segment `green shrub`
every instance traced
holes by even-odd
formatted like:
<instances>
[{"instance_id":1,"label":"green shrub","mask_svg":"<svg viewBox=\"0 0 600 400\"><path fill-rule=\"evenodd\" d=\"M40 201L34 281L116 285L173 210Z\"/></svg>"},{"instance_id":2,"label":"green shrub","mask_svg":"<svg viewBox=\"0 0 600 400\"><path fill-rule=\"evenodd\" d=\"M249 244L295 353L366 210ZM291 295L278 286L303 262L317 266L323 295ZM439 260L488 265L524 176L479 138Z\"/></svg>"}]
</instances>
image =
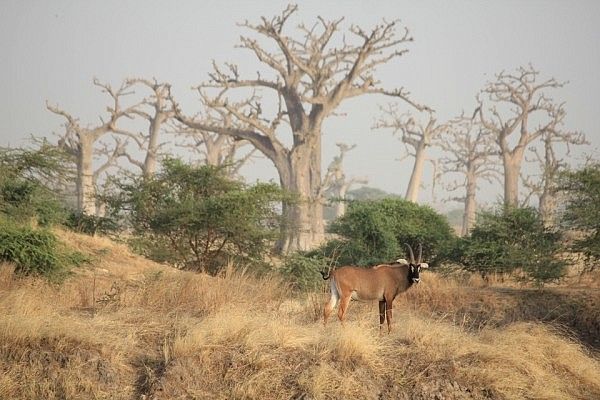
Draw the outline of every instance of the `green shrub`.
<instances>
[{"instance_id":1,"label":"green shrub","mask_svg":"<svg viewBox=\"0 0 600 400\"><path fill-rule=\"evenodd\" d=\"M292 254L285 258L284 262L281 268L281 272L290 282L293 288L301 290L314 290L322 286L323 280L320 271L327 271L327 265L325 259L316 254L309 255L303 252L298 252Z\"/></svg>"},{"instance_id":2,"label":"green shrub","mask_svg":"<svg viewBox=\"0 0 600 400\"><path fill-rule=\"evenodd\" d=\"M109 217L103 217L76 212L70 212L64 224L72 230L93 236L98 233L105 234L113 233L117 231L119 227L115 220Z\"/></svg>"},{"instance_id":3,"label":"green shrub","mask_svg":"<svg viewBox=\"0 0 600 400\"><path fill-rule=\"evenodd\" d=\"M18 223L28 223L32 222L44 226L60 223L64 221L66 214L65 209L56 196L46 189L37 183L14 177L10 179L4 179L0 178L0 212L5 218L10 219Z\"/></svg>"},{"instance_id":4,"label":"green shrub","mask_svg":"<svg viewBox=\"0 0 600 400\"><path fill-rule=\"evenodd\" d=\"M68 184L71 173L68 157L64 152L44 141L36 144L36 149L20 149L0 148L0 216L18 223L33 223L45 226L63 222L66 216L65 206L56 188Z\"/></svg>"},{"instance_id":5,"label":"green shrub","mask_svg":"<svg viewBox=\"0 0 600 400\"><path fill-rule=\"evenodd\" d=\"M337 264L368 265L392 261L400 257L404 258L407 252L405 244L410 244L415 251L419 243L423 245L423 260L430 263L435 264L444 259L446 253L452 248L455 236L446 219L429 207L420 205L401 199L394 199L388 198L377 201L351 202L345 215L334 221L329 228L330 232L339 235L340 239L329 241L318 250Z\"/></svg>"},{"instance_id":6,"label":"green shrub","mask_svg":"<svg viewBox=\"0 0 600 400\"><path fill-rule=\"evenodd\" d=\"M166 159L162 171L152 178L136 179L129 183L120 184L120 195L112 201L112 208L122 213L116 218L127 218L137 236L136 245L147 256L160 261L168 261L187 269L203 271L215 274L230 261L239 264L262 266L264 256L279 233L279 216L277 206L283 196L279 187L273 184L258 184L250 186L228 178L222 169L210 166L189 166L178 160Z\"/></svg>"},{"instance_id":7,"label":"green shrub","mask_svg":"<svg viewBox=\"0 0 600 400\"><path fill-rule=\"evenodd\" d=\"M532 280L538 284L558 279L564 275L565 262L557 258L560 247L560 236L558 232L545 227L539 213L533 208L503 208L494 211L481 213L469 237L462 240L455 254L461 264L471 271L478 272L484 277L491 273L522 273L521 278Z\"/></svg>"},{"instance_id":8,"label":"green shrub","mask_svg":"<svg viewBox=\"0 0 600 400\"><path fill-rule=\"evenodd\" d=\"M50 231L43 229L35 229L28 226L19 226L13 223L5 221L0 221L0 260L15 263L17 273L21 275L39 275L55 280L64 276L68 271L69 267L83 263L87 259L80 253L70 251L64 247Z\"/></svg>"},{"instance_id":9,"label":"green shrub","mask_svg":"<svg viewBox=\"0 0 600 400\"><path fill-rule=\"evenodd\" d=\"M574 241L572 250L583 253L587 259L587 269L591 270L598 266L597 262L600 258L600 164L596 163L577 171L567 171L560 176L559 189L565 194L566 202L561 220L561 224L564 228L578 231L582 233L582 237Z\"/></svg>"}]
</instances>

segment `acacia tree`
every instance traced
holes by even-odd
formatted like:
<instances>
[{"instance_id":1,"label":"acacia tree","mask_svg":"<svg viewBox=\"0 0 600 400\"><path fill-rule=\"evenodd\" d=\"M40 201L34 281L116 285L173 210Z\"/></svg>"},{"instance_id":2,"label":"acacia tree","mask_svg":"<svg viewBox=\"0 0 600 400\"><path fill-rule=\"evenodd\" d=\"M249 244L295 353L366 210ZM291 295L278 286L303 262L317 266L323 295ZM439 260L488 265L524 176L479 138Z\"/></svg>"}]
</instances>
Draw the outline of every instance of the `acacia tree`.
<instances>
[{"instance_id":1,"label":"acacia tree","mask_svg":"<svg viewBox=\"0 0 600 400\"><path fill-rule=\"evenodd\" d=\"M552 129L565 115L564 103L556 104L547 94L548 90L561 88L564 84L552 78L540 82L539 73L531 65L527 67L519 67L515 73L507 73L503 71L496 76L496 81L488 83L478 96L479 106L476 111L483 126L493 134L499 150L503 165L504 173L504 204L515 207L519 205L519 178L526 148L545 132ZM482 95L487 97L487 104L481 99ZM533 123L537 125L532 128Z\"/></svg>"},{"instance_id":2,"label":"acacia tree","mask_svg":"<svg viewBox=\"0 0 600 400\"><path fill-rule=\"evenodd\" d=\"M381 94L399 98L418 108L424 108L412 102L403 88L386 90L373 75L377 67L403 55L408 51L403 46L412 40L406 28L399 36L396 31L397 23L385 21L368 31L354 25L350 27L350 36L334 41L343 19L327 21L319 17L317 23L311 27L299 24L296 38L287 33L288 20L297 10L297 6L288 6L281 14L271 19L263 17L258 25L246 21L241 25L259 37L242 36L239 47L250 51L269 71L271 77L265 77L259 71L254 78L241 78L237 65L230 64L220 67L214 63L209 82L201 84L198 89L205 110L201 118L188 118L176 107L176 118L189 127L247 140L274 164L283 188L300 196L302 201L283 204L283 213L291 224L284 228L280 248L284 251L310 248L324 239L324 228L322 214L323 206L318 194L321 187L321 141L322 125L326 118L332 115L344 100L366 94ZM272 94L278 105L269 115L262 110L263 93ZM289 147L279 138L284 124L292 135Z\"/></svg>"},{"instance_id":3,"label":"acacia tree","mask_svg":"<svg viewBox=\"0 0 600 400\"><path fill-rule=\"evenodd\" d=\"M595 159L579 170L569 170L561 172L558 187L565 197L564 211L561 217L562 227L580 232L570 246L572 250L582 252L587 259L584 269L589 271L600 268L600 164Z\"/></svg>"},{"instance_id":4,"label":"acacia tree","mask_svg":"<svg viewBox=\"0 0 600 400\"><path fill-rule=\"evenodd\" d=\"M500 179L500 172L498 168L498 164L494 158L498 155L492 136L486 131L474 119L462 116L452 121L447 134L436 143L446 154L439 159L440 170L441 174L460 174L464 177L445 186L450 193L462 189L466 190L463 196L453 196L452 200L464 203L464 211L461 232L462 237L468 235L475 222L477 205L476 198L479 180L483 179L489 182Z\"/></svg>"},{"instance_id":5,"label":"acacia tree","mask_svg":"<svg viewBox=\"0 0 600 400\"><path fill-rule=\"evenodd\" d=\"M427 160L427 150L440 135L440 134L448 129L448 123L438 124L431 110L428 111L428 120L425 124L418 121L409 113L400 114L396 105L389 105L388 108L382 110L384 114L376 123L374 127L377 128L392 129L394 134L400 135L400 140L405 144L407 155L414 158L414 163L409 183L406 192L405 199L413 202L417 202L423 174L424 165Z\"/></svg>"},{"instance_id":6,"label":"acacia tree","mask_svg":"<svg viewBox=\"0 0 600 400\"><path fill-rule=\"evenodd\" d=\"M130 93L130 84L124 83L116 90L109 85L101 83L95 78L93 84L111 97L112 105L107 107L109 116L107 121L101 118L100 124L95 126L82 126L77 118L57 107L47 103L47 109L55 114L62 116L65 120L65 134L58 140L58 145L74 157L76 161L77 172L76 179L76 194L78 211L93 216L96 212L95 193L96 195L95 180L99 174L93 164L95 144L102 136L118 130L116 123L121 117L129 116L134 106L123 109L120 102L122 97ZM122 153L122 142L118 141L114 152L106 152L109 156L106 164L101 165L99 170L103 170L114 162L114 158Z\"/></svg>"},{"instance_id":7,"label":"acacia tree","mask_svg":"<svg viewBox=\"0 0 600 400\"><path fill-rule=\"evenodd\" d=\"M346 195L351 186L355 184L367 184L368 180L365 178L359 178L355 177L347 179L343 169L343 161L345 154L356 147L356 145L351 146L344 143L336 143L340 151L339 155L334 157L333 161L330 163L323 182L323 188L328 197L335 199L335 218L344 215L346 208Z\"/></svg>"}]
</instances>

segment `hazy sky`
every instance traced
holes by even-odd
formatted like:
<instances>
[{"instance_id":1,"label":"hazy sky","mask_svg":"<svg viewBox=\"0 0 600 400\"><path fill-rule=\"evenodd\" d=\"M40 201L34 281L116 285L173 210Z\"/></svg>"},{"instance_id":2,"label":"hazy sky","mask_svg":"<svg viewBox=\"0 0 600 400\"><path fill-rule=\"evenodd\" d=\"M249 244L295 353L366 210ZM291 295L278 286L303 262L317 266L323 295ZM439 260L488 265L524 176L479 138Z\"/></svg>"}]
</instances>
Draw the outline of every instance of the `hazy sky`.
<instances>
[{"instance_id":1,"label":"hazy sky","mask_svg":"<svg viewBox=\"0 0 600 400\"><path fill-rule=\"evenodd\" d=\"M125 77L152 77L172 83L174 92L186 111L193 112L197 101L190 87L206 79L212 60L238 62L243 72L254 75L256 68L247 51L235 48L240 35L248 33L236 23L279 14L289 2L277 1L82 1L76 0L50 1L0 0L0 89L1 145L20 146L29 135L44 136L59 130L62 120L45 109L45 100L58 104L86 122L95 123L106 105L106 99L92 84L93 76L117 86ZM570 83L553 94L555 100L566 102L567 128L585 132L592 146L586 149L588 153L600 146L600 101L600 1L348 1L320 1L299 1L299 11L291 22L312 25L318 15L330 20L345 17L344 30L354 23L367 30L383 19L400 19L414 37L408 54L381 69L377 76L387 87L406 87L413 99L434 108L440 120L451 118L464 110L473 111L475 95L495 73L531 63L546 78L553 77ZM389 99L376 96L367 96L342 104L343 116L329 118L324 127L324 169L337 152L336 141L359 145L347 157L345 164L347 176L368 177L369 185L400 194L405 192L412 160L397 161L404 153L403 145L389 132L371 130L373 122ZM249 180L275 178L275 171L269 162L258 160L244 170ZM501 188L488 188L482 197L493 200ZM427 188L422 195L423 201L432 199Z\"/></svg>"}]
</instances>

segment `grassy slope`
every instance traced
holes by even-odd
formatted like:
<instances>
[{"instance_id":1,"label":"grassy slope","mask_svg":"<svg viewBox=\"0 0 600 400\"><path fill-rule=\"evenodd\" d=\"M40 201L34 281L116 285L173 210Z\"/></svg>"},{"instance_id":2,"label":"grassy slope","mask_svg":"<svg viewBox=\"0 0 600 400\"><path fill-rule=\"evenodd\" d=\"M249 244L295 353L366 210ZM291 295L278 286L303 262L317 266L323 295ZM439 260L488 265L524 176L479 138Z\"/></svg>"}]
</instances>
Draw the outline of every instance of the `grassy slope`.
<instances>
[{"instance_id":1,"label":"grassy slope","mask_svg":"<svg viewBox=\"0 0 600 400\"><path fill-rule=\"evenodd\" d=\"M341 399L345 398L386 399L522 399L600 399L600 361L585 347L559 330L535 321L552 312L553 304L544 313L537 309L548 300L536 301L510 292L506 293L462 285L425 273L423 283L396 302L395 331L379 337L375 304L352 304L348 324L343 328L335 321L324 328L320 322L320 308L325 295L317 294L291 298L283 283L275 279L257 279L231 271L218 278L175 271L130 254L126 249L107 240L62 233L63 240L95 256L95 267L82 271L58 288L35 279L15 280L9 265L0 266L0 399L87 399L100 398L123 399L156 398Z\"/></svg>"}]
</instances>

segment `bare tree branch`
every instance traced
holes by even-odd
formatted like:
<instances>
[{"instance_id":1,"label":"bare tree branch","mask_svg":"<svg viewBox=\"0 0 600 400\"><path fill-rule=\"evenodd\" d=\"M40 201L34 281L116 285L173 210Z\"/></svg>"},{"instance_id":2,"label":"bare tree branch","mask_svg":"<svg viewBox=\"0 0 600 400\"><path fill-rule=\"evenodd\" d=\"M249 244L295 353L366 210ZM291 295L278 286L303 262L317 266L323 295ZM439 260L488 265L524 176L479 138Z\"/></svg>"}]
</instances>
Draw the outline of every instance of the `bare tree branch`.
<instances>
[{"instance_id":1,"label":"bare tree branch","mask_svg":"<svg viewBox=\"0 0 600 400\"><path fill-rule=\"evenodd\" d=\"M479 106L476 111L483 126L494 135L496 143L500 151L504 169L504 200L507 205L519 205L518 192L518 180L524 155L526 148L563 119L565 114L563 104L556 104L547 96L546 91L564 86L565 82L560 82L552 78L540 82L539 72L530 65L526 67L519 67L514 73L500 72L494 82L488 82L478 97ZM536 121L540 121L537 127L530 127ZM510 139L516 136L516 140Z\"/></svg>"},{"instance_id":2,"label":"bare tree branch","mask_svg":"<svg viewBox=\"0 0 600 400\"><path fill-rule=\"evenodd\" d=\"M383 114L373 126L374 129L391 129L393 134L399 135L400 139L405 146L406 154L413 156L415 160L409 183L407 188L406 199L416 202L421 184L424 163L427 159L426 154L427 148L431 146L437 138L449 128L448 123L438 124L436 119L431 111L427 112L427 122L422 122L416 119L409 113L400 114L396 105L391 104L386 108L382 108Z\"/></svg>"},{"instance_id":3,"label":"bare tree branch","mask_svg":"<svg viewBox=\"0 0 600 400\"><path fill-rule=\"evenodd\" d=\"M500 175L498 159L499 152L494 142L494 136L472 118L465 117L464 113L450 122L448 133L438 139L435 144L445 152L444 156L439 159L440 173L444 175L460 175L455 180L445 185L446 191L453 192L459 190L465 190L465 195L451 198L464 203L464 214L461 233L466 236L474 223L476 210L476 196L479 179L489 180L498 179Z\"/></svg>"},{"instance_id":4,"label":"bare tree branch","mask_svg":"<svg viewBox=\"0 0 600 400\"><path fill-rule=\"evenodd\" d=\"M123 108L121 104L122 97L132 94L130 83L124 82L117 90L108 84L102 83L95 78L93 83L111 98L111 105L107 107L108 117L106 121L100 116L100 124L95 126L81 126L79 119L57 106L53 106L46 102L47 109L51 112L62 117L66 120L65 125L65 133L58 141L59 146L68 151L76 159L77 169L77 177L76 181L78 210L88 214L96 214L95 197L95 180L99 173L95 173L93 164L94 146L97 140L105 134L118 131L117 121L123 117L130 118L137 105L133 105ZM109 167L101 166L101 172ZM122 146L117 141L117 147ZM115 149L120 151L123 149Z\"/></svg>"},{"instance_id":5,"label":"bare tree branch","mask_svg":"<svg viewBox=\"0 0 600 400\"><path fill-rule=\"evenodd\" d=\"M335 200L335 213L336 217L342 216L345 212L345 200L348 190L355 184L367 184L369 179L357 177L353 177L347 180L343 167L343 163L346 153L354 149L357 145L350 145L343 143L336 143L339 149L339 155L335 156L328 168L324 178L323 183L319 192L320 196L325 196Z\"/></svg>"},{"instance_id":6,"label":"bare tree branch","mask_svg":"<svg viewBox=\"0 0 600 400\"><path fill-rule=\"evenodd\" d=\"M191 128L215 133L250 142L255 148L272 161L278 172L282 186L289 191L298 193L304 201L296 204L284 205L284 211L293 221L294 228L284 234L288 237L281 248L307 248L323 239L324 231L320 198L322 185L321 168L321 131L324 120L331 115L335 115L338 107L344 100L366 94L376 94L398 98L419 109L427 109L410 98L407 90L384 87L375 77L378 67L407 54L406 45L412 40L406 28L397 33L398 23L384 21L367 31L357 26L350 26L348 37L340 37L343 19L329 21L319 17L312 26L300 24L294 32L288 28L297 10L297 6L291 5L272 18L263 17L257 22L246 21L240 24L249 34L241 36L238 47L251 52L266 69L247 78L236 64L228 63L221 65L214 63L208 82L201 83L197 88L202 105L202 111L193 119L185 115L171 97L176 119ZM264 96L273 96L278 105L276 110L262 110ZM280 139L285 128L291 135L291 140Z\"/></svg>"}]
</instances>

